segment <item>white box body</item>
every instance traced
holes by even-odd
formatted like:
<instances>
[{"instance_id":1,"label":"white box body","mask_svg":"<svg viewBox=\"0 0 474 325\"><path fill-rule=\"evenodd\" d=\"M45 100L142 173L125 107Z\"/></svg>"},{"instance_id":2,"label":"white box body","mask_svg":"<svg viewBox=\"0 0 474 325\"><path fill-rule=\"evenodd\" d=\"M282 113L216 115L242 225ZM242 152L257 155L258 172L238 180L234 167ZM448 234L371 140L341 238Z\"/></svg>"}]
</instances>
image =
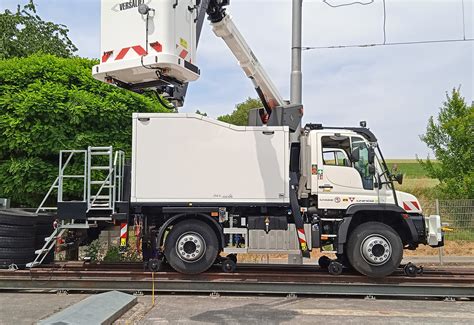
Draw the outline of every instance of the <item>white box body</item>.
<instances>
[{"instance_id":1,"label":"white box body","mask_svg":"<svg viewBox=\"0 0 474 325\"><path fill-rule=\"evenodd\" d=\"M195 66L196 46L196 25L197 9L193 9L196 4L196 0L101 0L101 63L93 68L93 74L96 79L107 82L107 77L111 77L126 83L141 83L157 79L156 71L151 68L159 68L162 75L170 77L182 82L195 81L199 76L199 69ZM152 9L149 13L147 25L147 15L143 15L138 12L139 4L146 4Z\"/></svg>"},{"instance_id":2,"label":"white box body","mask_svg":"<svg viewBox=\"0 0 474 325\"><path fill-rule=\"evenodd\" d=\"M168 204L234 204L268 203L289 204L289 127L247 127L235 126L196 114L172 113L159 114L135 113L133 117L132 170L131 203Z\"/></svg>"}]
</instances>

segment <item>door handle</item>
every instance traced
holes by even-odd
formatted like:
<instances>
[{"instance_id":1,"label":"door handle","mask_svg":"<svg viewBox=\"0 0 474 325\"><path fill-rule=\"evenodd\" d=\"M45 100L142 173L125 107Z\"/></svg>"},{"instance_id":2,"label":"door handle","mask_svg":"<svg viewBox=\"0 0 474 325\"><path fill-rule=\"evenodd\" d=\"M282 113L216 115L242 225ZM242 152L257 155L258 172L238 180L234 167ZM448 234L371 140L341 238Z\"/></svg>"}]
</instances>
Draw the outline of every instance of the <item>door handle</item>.
<instances>
[{"instance_id":1,"label":"door handle","mask_svg":"<svg viewBox=\"0 0 474 325\"><path fill-rule=\"evenodd\" d=\"M330 185L322 185L324 186L319 186L320 189L331 189L334 187Z\"/></svg>"},{"instance_id":2,"label":"door handle","mask_svg":"<svg viewBox=\"0 0 474 325\"><path fill-rule=\"evenodd\" d=\"M263 131L261 132L265 135L272 135L276 132L272 131Z\"/></svg>"}]
</instances>

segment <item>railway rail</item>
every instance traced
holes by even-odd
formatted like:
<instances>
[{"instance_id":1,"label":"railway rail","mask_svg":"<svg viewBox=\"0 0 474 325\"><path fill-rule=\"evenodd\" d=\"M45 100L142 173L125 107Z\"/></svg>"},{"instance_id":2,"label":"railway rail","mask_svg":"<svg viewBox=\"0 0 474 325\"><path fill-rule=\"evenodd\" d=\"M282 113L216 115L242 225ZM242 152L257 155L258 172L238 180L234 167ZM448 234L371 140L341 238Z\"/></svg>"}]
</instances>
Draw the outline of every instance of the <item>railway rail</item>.
<instances>
[{"instance_id":1,"label":"railway rail","mask_svg":"<svg viewBox=\"0 0 474 325\"><path fill-rule=\"evenodd\" d=\"M55 265L29 270L0 270L0 290L32 290L91 291L96 292L114 290L130 292L151 292L154 287L155 292L170 293L191 293L276 294L358 296L466 298L474 298L474 268L429 268L416 277L406 277L401 269L393 275L382 279L371 279L348 271L339 276L333 276L314 266L300 266L240 264L236 273L221 273L219 268L213 268L208 272L197 275L183 275L167 269L158 273L144 272L141 263L107 264L66 263L61 265Z\"/></svg>"}]
</instances>

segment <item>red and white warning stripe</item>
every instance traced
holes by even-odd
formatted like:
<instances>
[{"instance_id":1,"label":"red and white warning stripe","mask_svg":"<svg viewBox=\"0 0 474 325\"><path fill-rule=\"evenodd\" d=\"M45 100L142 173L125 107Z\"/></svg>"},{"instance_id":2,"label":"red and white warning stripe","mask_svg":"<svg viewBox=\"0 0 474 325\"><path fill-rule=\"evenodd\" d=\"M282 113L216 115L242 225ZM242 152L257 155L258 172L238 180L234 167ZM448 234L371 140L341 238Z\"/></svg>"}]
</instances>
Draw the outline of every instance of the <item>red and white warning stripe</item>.
<instances>
[{"instance_id":1,"label":"red and white warning stripe","mask_svg":"<svg viewBox=\"0 0 474 325\"><path fill-rule=\"evenodd\" d=\"M115 59L115 61L121 60L126 56L130 49L133 49L137 55L138 54L139 56L143 56L147 54L147 53L144 48L140 45L135 45L137 46L128 47L121 49L121 50Z\"/></svg>"},{"instance_id":2,"label":"red and white warning stripe","mask_svg":"<svg viewBox=\"0 0 474 325\"><path fill-rule=\"evenodd\" d=\"M304 229L297 229L298 238L301 246L304 247L306 247L307 244Z\"/></svg>"},{"instance_id":3,"label":"red and white warning stripe","mask_svg":"<svg viewBox=\"0 0 474 325\"><path fill-rule=\"evenodd\" d=\"M415 211L420 210L420 209L419 205L417 201L404 201L403 204L403 208L407 211Z\"/></svg>"},{"instance_id":4,"label":"red and white warning stripe","mask_svg":"<svg viewBox=\"0 0 474 325\"><path fill-rule=\"evenodd\" d=\"M118 53L114 60L119 61L125 58L129 52L132 53L134 52L136 54L139 56L144 56L148 54L148 52L140 45L134 45L136 46L126 47L121 49ZM161 43L157 41L149 44L152 49L156 52L160 53L163 51L163 47ZM103 53L102 59L102 63L106 63L113 55L114 51L108 51ZM132 50L134 51L132 52L129 51Z\"/></svg>"},{"instance_id":5,"label":"red and white warning stripe","mask_svg":"<svg viewBox=\"0 0 474 325\"><path fill-rule=\"evenodd\" d=\"M126 223L121 223L120 228L120 235L121 243L122 243L124 239L126 242L128 235L128 224Z\"/></svg>"},{"instance_id":6,"label":"red and white warning stripe","mask_svg":"<svg viewBox=\"0 0 474 325\"><path fill-rule=\"evenodd\" d=\"M127 236L128 228L128 224L126 223L122 223L120 227L120 238L126 238Z\"/></svg>"}]
</instances>

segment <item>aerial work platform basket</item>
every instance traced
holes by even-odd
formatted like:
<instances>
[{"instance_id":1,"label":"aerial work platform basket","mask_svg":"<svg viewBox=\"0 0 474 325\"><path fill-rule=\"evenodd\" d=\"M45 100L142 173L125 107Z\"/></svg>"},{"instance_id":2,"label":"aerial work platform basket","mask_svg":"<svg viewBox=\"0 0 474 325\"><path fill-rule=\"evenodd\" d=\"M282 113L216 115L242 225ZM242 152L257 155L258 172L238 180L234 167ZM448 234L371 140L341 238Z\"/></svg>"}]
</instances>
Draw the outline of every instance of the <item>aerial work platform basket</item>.
<instances>
[{"instance_id":1,"label":"aerial work platform basket","mask_svg":"<svg viewBox=\"0 0 474 325\"><path fill-rule=\"evenodd\" d=\"M196 45L196 25L199 6L196 4L197 0L140 0L119 2L110 0L101 0L101 48L102 52L100 64L93 67L93 77L101 81L118 84L123 87L133 88L133 85L140 85L136 88L146 88L147 83L152 87L156 83L184 83L199 79L199 68L195 65Z\"/></svg>"}]
</instances>

